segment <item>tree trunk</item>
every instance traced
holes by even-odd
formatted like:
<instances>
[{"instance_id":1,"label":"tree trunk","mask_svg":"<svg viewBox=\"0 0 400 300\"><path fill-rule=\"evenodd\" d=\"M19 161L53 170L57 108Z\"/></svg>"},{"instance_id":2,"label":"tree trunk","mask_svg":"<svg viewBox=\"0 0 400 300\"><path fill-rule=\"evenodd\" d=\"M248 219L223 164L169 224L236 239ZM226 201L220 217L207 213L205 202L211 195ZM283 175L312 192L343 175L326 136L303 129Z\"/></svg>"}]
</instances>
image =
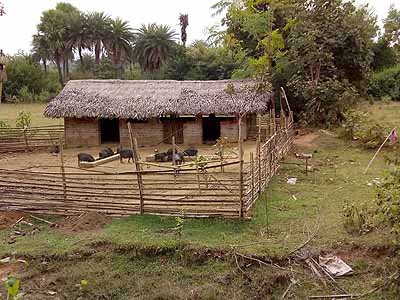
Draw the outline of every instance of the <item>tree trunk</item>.
<instances>
[{"instance_id":1,"label":"tree trunk","mask_svg":"<svg viewBox=\"0 0 400 300\"><path fill-rule=\"evenodd\" d=\"M45 59L41 60L43 61L43 64L45 75L47 75L47 60Z\"/></svg>"},{"instance_id":2,"label":"tree trunk","mask_svg":"<svg viewBox=\"0 0 400 300\"><path fill-rule=\"evenodd\" d=\"M69 60L67 57L65 61L66 69L66 73L65 80L66 82L69 81L69 73L70 75L69 68Z\"/></svg>"},{"instance_id":3,"label":"tree trunk","mask_svg":"<svg viewBox=\"0 0 400 300\"><path fill-rule=\"evenodd\" d=\"M78 51L79 57L81 65L82 67L84 65L82 53L82 48L80 47L79 46Z\"/></svg>"},{"instance_id":4,"label":"tree trunk","mask_svg":"<svg viewBox=\"0 0 400 300\"><path fill-rule=\"evenodd\" d=\"M61 66L60 57L57 53L55 56L55 61L57 68L59 77L59 81L62 87L64 86L63 77L62 69Z\"/></svg>"},{"instance_id":5,"label":"tree trunk","mask_svg":"<svg viewBox=\"0 0 400 300\"><path fill-rule=\"evenodd\" d=\"M99 41L97 41L95 45L95 63L98 65L100 62L101 46L101 42Z\"/></svg>"}]
</instances>

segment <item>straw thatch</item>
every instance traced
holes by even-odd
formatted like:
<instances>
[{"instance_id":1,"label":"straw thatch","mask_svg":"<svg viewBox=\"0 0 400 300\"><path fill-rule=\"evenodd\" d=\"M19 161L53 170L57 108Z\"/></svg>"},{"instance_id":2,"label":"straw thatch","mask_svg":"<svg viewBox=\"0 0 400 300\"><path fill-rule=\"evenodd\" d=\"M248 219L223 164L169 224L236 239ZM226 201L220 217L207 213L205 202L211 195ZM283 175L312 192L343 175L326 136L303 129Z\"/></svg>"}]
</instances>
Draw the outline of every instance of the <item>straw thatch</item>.
<instances>
[{"instance_id":1,"label":"straw thatch","mask_svg":"<svg viewBox=\"0 0 400 300\"><path fill-rule=\"evenodd\" d=\"M239 81L228 80L214 81L172 81L168 80L158 81L150 81L138 80L134 81L112 80L75 80L68 83L59 95L48 104L45 110L45 116L58 118L62 117L77 118L93 117L98 118L145 119L171 114L182 115L217 114L255 113L268 111L273 94L269 86L263 85L251 80Z\"/></svg>"}]
</instances>

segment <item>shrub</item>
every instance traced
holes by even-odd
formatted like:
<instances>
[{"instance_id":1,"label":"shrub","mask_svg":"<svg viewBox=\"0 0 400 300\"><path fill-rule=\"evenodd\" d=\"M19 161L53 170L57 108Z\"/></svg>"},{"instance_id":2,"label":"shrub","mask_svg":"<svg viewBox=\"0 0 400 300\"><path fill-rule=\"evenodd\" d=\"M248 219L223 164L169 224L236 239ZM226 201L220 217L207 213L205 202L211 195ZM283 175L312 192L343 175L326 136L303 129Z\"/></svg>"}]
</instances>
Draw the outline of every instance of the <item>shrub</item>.
<instances>
[{"instance_id":1,"label":"shrub","mask_svg":"<svg viewBox=\"0 0 400 300\"><path fill-rule=\"evenodd\" d=\"M392 165L390 169L386 172L383 178L377 187L376 201L376 215L381 224L388 226L395 235L397 237L397 241L400 242L400 165Z\"/></svg>"},{"instance_id":2,"label":"shrub","mask_svg":"<svg viewBox=\"0 0 400 300\"><path fill-rule=\"evenodd\" d=\"M10 128L10 126L8 122L3 120L0 120L0 129L9 128Z\"/></svg>"},{"instance_id":3,"label":"shrub","mask_svg":"<svg viewBox=\"0 0 400 300\"><path fill-rule=\"evenodd\" d=\"M348 82L329 78L319 82L317 86L313 87L311 83L298 78L292 81L289 85L290 90L296 100L302 102L303 109L302 118L305 123L311 125L317 125L324 124L328 126L336 124L344 120L344 113L348 110L356 103L358 94L355 88Z\"/></svg>"},{"instance_id":4,"label":"shrub","mask_svg":"<svg viewBox=\"0 0 400 300\"><path fill-rule=\"evenodd\" d=\"M31 112L26 112L22 110L22 111L19 112L17 117L16 120L16 127L23 128L31 126L32 116Z\"/></svg>"},{"instance_id":5,"label":"shrub","mask_svg":"<svg viewBox=\"0 0 400 300\"><path fill-rule=\"evenodd\" d=\"M399 64L391 68L386 69L381 72L374 74L371 80L369 88L369 93L373 96L379 98L385 97L390 97L395 100L400 100L400 64Z\"/></svg>"}]
</instances>

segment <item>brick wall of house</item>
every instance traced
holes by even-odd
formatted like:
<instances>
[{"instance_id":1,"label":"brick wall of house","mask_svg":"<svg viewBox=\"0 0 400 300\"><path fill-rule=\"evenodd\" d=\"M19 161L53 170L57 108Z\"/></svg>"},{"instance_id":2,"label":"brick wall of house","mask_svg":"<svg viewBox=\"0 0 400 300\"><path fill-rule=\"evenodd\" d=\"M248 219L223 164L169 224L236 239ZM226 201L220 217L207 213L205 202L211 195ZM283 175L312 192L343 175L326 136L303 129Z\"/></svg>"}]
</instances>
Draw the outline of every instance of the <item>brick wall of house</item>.
<instances>
[{"instance_id":1,"label":"brick wall of house","mask_svg":"<svg viewBox=\"0 0 400 300\"><path fill-rule=\"evenodd\" d=\"M145 122L139 122L141 123L133 122L131 123L133 135L137 140L139 146L151 146L161 142L163 139L163 125L158 119L152 119ZM126 147L130 147L130 143L129 134L126 121L124 120L120 120L120 143Z\"/></svg>"},{"instance_id":2,"label":"brick wall of house","mask_svg":"<svg viewBox=\"0 0 400 300\"><path fill-rule=\"evenodd\" d=\"M64 118L66 147L78 147L85 146L89 147L94 146L100 146L100 132L99 123L98 119L92 118L82 119L68 118Z\"/></svg>"},{"instance_id":3,"label":"brick wall of house","mask_svg":"<svg viewBox=\"0 0 400 300\"><path fill-rule=\"evenodd\" d=\"M225 137L227 138L229 142L237 142L238 140L238 122L237 120L232 118L227 120L221 121L221 137ZM247 135L247 129L245 120L243 120L242 125L242 133L243 139L246 139Z\"/></svg>"},{"instance_id":4,"label":"brick wall of house","mask_svg":"<svg viewBox=\"0 0 400 300\"><path fill-rule=\"evenodd\" d=\"M202 119L201 117L197 117L194 119L190 119L185 122L183 126L184 144L187 145L192 145L201 144L202 142L203 131L202 126Z\"/></svg>"}]
</instances>

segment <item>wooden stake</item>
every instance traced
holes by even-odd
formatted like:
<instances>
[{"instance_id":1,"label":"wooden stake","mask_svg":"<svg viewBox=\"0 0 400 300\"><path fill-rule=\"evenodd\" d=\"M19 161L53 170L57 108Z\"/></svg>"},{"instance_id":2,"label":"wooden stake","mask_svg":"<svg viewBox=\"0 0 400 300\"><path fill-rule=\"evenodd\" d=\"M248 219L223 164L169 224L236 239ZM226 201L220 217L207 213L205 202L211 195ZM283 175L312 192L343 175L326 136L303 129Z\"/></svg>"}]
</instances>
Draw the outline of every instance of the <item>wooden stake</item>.
<instances>
[{"instance_id":1,"label":"wooden stake","mask_svg":"<svg viewBox=\"0 0 400 300\"><path fill-rule=\"evenodd\" d=\"M262 178L261 167L261 156L262 158L261 152L260 141L260 137L257 141L257 154L258 172L258 193L261 194L262 186L262 181L261 183Z\"/></svg>"},{"instance_id":2,"label":"wooden stake","mask_svg":"<svg viewBox=\"0 0 400 300\"><path fill-rule=\"evenodd\" d=\"M172 136L172 150L173 152L172 157L173 164L174 168L176 166L176 162L175 157L176 151L175 136ZM176 169L174 169L174 181L176 184Z\"/></svg>"},{"instance_id":3,"label":"wooden stake","mask_svg":"<svg viewBox=\"0 0 400 300\"><path fill-rule=\"evenodd\" d=\"M240 218L244 217L243 216L243 163L244 165L243 156L243 150L242 131L242 119L243 115L239 114L238 124L239 128L238 133L239 153L239 162L240 160L239 167L239 190L240 210Z\"/></svg>"},{"instance_id":4,"label":"wooden stake","mask_svg":"<svg viewBox=\"0 0 400 300\"><path fill-rule=\"evenodd\" d=\"M63 195L63 199L65 203L67 200L66 182L65 170L64 163L64 157L63 146L61 138L59 138L59 145L60 155L61 171L62 181Z\"/></svg>"},{"instance_id":5,"label":"wooden stake","mask_svg":"<svg viewBox=\"0 0 400 300\"><path fill-rule=\"evenodd\" d=\"M378 154L381 150L385 144L389 139L392 134L396 129L396 127L392 129L389 134L384 141L380 146L376 152L373 157L368 164L365 170L364 169L364 174L366 174L370 166L377 156Z\"/></svg>"},{"instance_id":6,"label":"wooden stake","mask_svg":"<svg viewBox=\"0 0 400 300\"><path fill-rule=\"evenodd\" d=\"M254 190L255 186L254 179L254 161L253 152L250 152L250 168L251 184L251 199L253 199L254 195Z\"/></svg>"},{"instance_id":7,"label":"wooden stake","mask_svg":"<svg viewBox=\"0 0 400 300\"><path fill-rule=\"evenodd\" d=\"M133 137L133 133L131 128L131 124L132 123L128 122L128 129L130 140L131 145L133 152L133 158L135 166L135 170L137 171L137 177L139 193L140 201L140 214L144 214L144 206L143 187L143 181L141 172L141 167L139 163L138 162L139 154L138 156L137 142L136 138Z\"/></svg>"},{"instance_id":8,"label":"wooden stake","mask_svg":"<svg viewBox=\"0 0 400 300\"><path fill-rule=\"evenodd\" d=\"M28 141L26 133L27 129L27 127L24 127L23 132L24 139L26 147L26 151L30 152L28 151L30 150L29 147Z\"/></svg>"},{"instance_id":9,"label":"wooden stake","mask_svg":"<svg viewBox=\"0 0 400 300\"><path fill-rule=\"evenodd\" d=\"M197 161L196 163L196 168L198 185L198 190L200 196L201 193L201 188L200 173L198 163Z\"/></svg>"}]
</instances>

